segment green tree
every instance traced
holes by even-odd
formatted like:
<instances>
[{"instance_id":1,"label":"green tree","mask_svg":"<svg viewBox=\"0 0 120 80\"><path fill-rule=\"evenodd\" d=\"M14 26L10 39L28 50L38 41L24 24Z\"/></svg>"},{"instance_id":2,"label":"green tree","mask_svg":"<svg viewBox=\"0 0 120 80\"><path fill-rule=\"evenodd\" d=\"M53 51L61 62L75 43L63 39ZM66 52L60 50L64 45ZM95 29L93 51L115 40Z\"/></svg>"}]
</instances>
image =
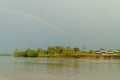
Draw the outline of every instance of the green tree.
<instances>
[{"instance_id":1,"label":"green tree","mask_svg":"<svg viewBox=\"0 0 120 80\"><path fill-rule=\"evenodd\" d=\"M38 55L37 51L36 51L32 49L28 49L23 53L27 55L26 57L37 57Z\"/></svg>"},{"instance_id":2,"label":"green tree","mask_svg":"<svg viewBox=\"0 0 120 80\"><path fill-rule=\"evenodd\" d=\"M73 49L74 53L80 53L80 49L77 47L76 47Z\"/></svg>"},{"instance_id":3,"label":"green tree","mask_svg":"<svg viewBox=\"0 0 120 80\"><path fill-rule=\"evenodd\" d=\"M15 49L13 55L16 57L22 57L24 52L18 49Z\"/></svg>"},{"instance_id":4,"label":"green tree","mask_svg":"<svg viewBox=\"0 0 120 80\"><path fill-rule=\"evenodd\" d=\"M72 48L68 46L68 47L63 48L62 53L68 55L72 54L73 52L73 48Z\"/></svg>"},{"instance_id":5,"label":"green tree","mask_svg":"<svg viewBox=\"0 0 120 80\"><path fill-rule=\"evenodd\" d=\"M59 46L51 46L50 48L49 46L47 50L48 54L61 54L62 52L63 47Z\"/></svg>"},{"instance_id":6,"label":"green tree","mask_svg":"<svg viewBox=\"0 0 120 80\"><path fill-rule=\"evenodd\" d=\"M41 48L38 48L37 51L38 54L46 54L46 51Z\"/></svg>"},{"instance_id":7,"label":"green tree","mask_svg":"<svg viewBox=\"0 0 120 80\"><path fill-rule=\"evenodd\" d=\"M93 50L89 50L89 54L95 54L95 51Z\"/></svg>"}]
</instances>

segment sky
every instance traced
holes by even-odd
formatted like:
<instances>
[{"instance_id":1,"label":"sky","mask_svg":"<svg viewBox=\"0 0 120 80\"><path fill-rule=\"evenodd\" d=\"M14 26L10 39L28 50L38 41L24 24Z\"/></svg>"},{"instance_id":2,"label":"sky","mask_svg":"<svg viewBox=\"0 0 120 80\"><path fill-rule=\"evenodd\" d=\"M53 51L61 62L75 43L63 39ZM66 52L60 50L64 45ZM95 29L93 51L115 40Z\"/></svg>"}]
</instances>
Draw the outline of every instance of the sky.
<instances>
[{"instance_id":1,"label":"sky","mask_svg":"<svg viewBox=\"0 0 120 80\"><path fill-rule=\"evenodd\" d=\"M59 45L64 46L79 47L80 49L82 45L86 45L88 49L110 48L116 49L120 49L120 36L119 38L120 30L120 0L0 0L0 52L3 53L7 53L17 48L20 49L34 48L32 49L42 48L46 49L49 46Z\"/></svg>"}]
</instances>

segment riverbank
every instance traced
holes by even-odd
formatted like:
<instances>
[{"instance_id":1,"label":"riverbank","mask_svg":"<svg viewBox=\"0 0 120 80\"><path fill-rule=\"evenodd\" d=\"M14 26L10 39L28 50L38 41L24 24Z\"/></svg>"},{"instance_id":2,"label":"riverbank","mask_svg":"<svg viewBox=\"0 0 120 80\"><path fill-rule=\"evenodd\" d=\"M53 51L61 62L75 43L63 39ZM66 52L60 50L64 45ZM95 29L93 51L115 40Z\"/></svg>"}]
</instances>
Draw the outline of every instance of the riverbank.
<instances>
[{"instance_id":1,"label":"riverbank","mask_svg":"<svg viewBox=\"0 0 120 80\"><path fill-rule=\"evenodd\" d=\"M120 55L116 54L68 54L70 55L66 54L42 54L37 57L40 57L45 58L43 57L48 58L83 58L96 59L120 59Z\"/></svg>"},{"instance_id":2,"label":"riverbank","mask_svg":"<svg viewBox=\"0 0 120 80\"><path fill-rule=\"evenodd\" d=\"M95 59L120 59L120 55L116 54L90 54L86 55L85 54L81 55L82 58L86 58Z\"/></svg>"},{"instance_id":3,"label":"riverbank","mask_svg":"<svg viewBox=\"0 0 120 80\"><path fill-rule=\"evenodd\" d=\"M102 49L102 48L99 50L90 50L82 49L82 50L77 47L74 47L74 48L67 46L69 47L57 46L51 46L49 47L45 50L41 48L35 49L27 48L29 49L23 50L15 49L15 50L12 55L16 57L45 57L50 58L48 57L53 58L70 58L68 57L73 58L82 58L80 57L85 58L97 58L95 59L100 58L120 58L120 50L118 49L114 50L110 49L111 50Z\"/></svg>"}]
</instances>

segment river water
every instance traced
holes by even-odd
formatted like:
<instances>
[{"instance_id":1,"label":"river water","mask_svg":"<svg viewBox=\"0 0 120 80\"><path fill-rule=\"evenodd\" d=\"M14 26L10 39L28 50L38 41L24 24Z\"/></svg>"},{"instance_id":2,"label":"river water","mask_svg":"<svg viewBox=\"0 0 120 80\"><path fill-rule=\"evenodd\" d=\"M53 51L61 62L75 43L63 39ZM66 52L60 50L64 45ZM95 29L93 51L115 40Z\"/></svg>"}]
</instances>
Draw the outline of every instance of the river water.
<instances>
[{"instance_id":1,"label":"river water","mask_svg":"<svg viewBox=\"0 0 120 80\"><path fill-rule=\"evenodd\" d=\"M65 58L23 58L7 57L2 57L1 55L0 60L0 80L120 80L120 60L118 59L83 59Z\"/></svg>"}]
</instances>

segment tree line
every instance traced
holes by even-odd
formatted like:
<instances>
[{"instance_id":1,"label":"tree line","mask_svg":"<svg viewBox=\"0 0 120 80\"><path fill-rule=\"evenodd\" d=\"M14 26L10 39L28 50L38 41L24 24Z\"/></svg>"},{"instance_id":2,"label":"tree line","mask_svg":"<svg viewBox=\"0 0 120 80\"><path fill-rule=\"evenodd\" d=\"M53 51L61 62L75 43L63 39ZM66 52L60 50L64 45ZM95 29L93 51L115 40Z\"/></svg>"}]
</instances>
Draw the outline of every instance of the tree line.
<instances>
[{"instance_id":1,"label":"tree line","mask_svg":"<svg viewBox=\"0 0 120 80\"><path fill-rule=\"evenodd\" d=\"M46 49L39 48L37 49L33 49L29 48L25 50L23 50L15 49L13 53L13 56L18 57L48 57L46 58L51 57L57 58L60 57L64 58L63 57L67 58L66 57L80 58L81 57L94 58L98 58L105 57L103 58L109 57L109 58L113 57L117 58L115 57L119 57L120 58L120 50L116 50L119 51L119 52L115 53L117 52L113 53L105 53L97 54L95 50L87 50L86 46L82 46L82 47L81 49L77 47L71 48L73 47L67 46L68 47L58 46L51 46ZM106 49L101 48L100 50L104 51Z\"/></svg>"},{"instance_id":2,"label":"tree line","mask_svg":"<svg viewBox=\"0 0 120 80\"><path fill-rule=\"evenodd\" d=\"M80 57L78 56L82 53L89 53L91 54L95 52L92 50L91 50L88 52L87 52L86 48L85 48L81 50L79 49L81 48L76 47L72 48L68 46L69 47L57 46L51 46L47 48L47 50L40 48L36 49L36 50L28 48L29 49L23 50L15 49L14 53L12 54L16 57L64 57L69 56L67 57L72 56Z\"/></svg>"}]
</instances>

